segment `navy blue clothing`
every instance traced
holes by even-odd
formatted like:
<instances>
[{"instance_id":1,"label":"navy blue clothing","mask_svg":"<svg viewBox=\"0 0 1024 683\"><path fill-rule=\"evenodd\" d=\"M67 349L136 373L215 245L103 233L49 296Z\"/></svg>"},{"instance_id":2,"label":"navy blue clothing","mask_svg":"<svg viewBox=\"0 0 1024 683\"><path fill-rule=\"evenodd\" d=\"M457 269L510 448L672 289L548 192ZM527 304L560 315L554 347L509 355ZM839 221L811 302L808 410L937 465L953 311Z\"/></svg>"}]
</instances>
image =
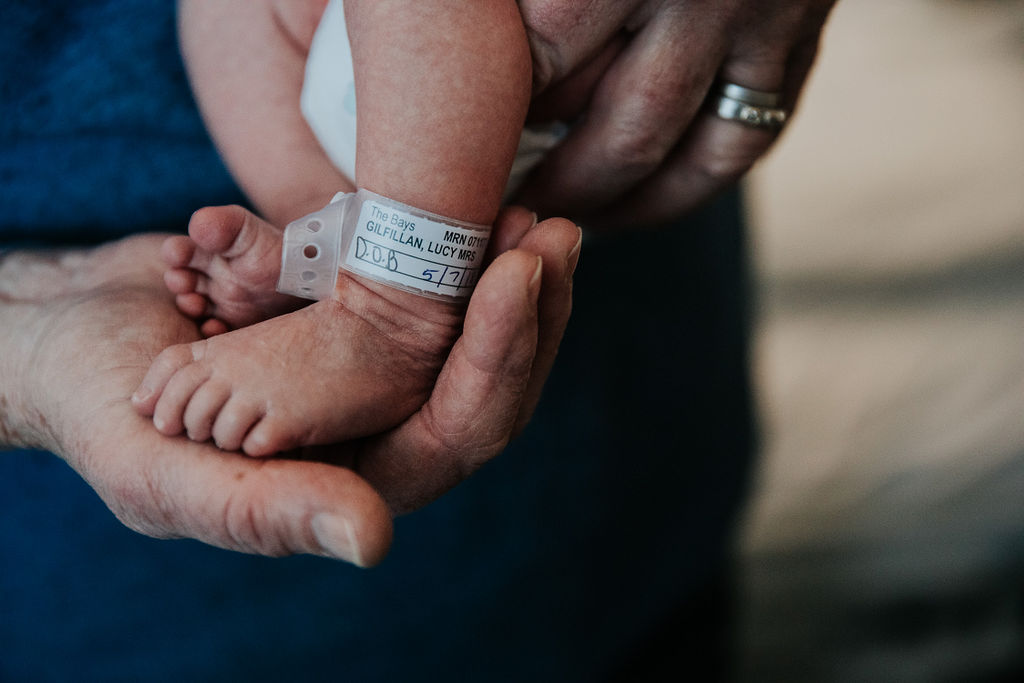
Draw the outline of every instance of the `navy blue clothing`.
<instances>
[{"instance_id":1,"label":"navy blue clothing","mask_svg":"<svg viewBox=\"0 0 1024 683\"><path fill-rule=\"evenodd\" d=\"M314 557L269 559L230 553L194 542L150 540L121 526L77 475L51 454L18 451L0 456L0 681L118 680L595 681L613 675L664 623L671 623L719 573L749 469L753 441L746 368L743 243L735 195L678 225L586 242L577 276L575 308L559 359L531 426L507 451L435 504L397 521L394 550L380 567L368 571ZM0 243L92 244L141 229L184 229L189 214L201 205L241 200L198 119L176 50L172 3L132 0L23 2L0 7Z\"/></svg>"},{"instance_id":2,"label":"navy blue clothing","mask_svg":"<svg viewBox=\"0 0 1024 683\"><path fill-rule=\"evenodd\" d=\"M70 243L102 241L143 229L183 229L192 211L205 204L242 199L216 154L194 106L177 52L173 2L125 1L17 0L0 4L0 205L0 237L6 240L31 240L43 234L48 241Z\"/></svg>"}]
</instances>

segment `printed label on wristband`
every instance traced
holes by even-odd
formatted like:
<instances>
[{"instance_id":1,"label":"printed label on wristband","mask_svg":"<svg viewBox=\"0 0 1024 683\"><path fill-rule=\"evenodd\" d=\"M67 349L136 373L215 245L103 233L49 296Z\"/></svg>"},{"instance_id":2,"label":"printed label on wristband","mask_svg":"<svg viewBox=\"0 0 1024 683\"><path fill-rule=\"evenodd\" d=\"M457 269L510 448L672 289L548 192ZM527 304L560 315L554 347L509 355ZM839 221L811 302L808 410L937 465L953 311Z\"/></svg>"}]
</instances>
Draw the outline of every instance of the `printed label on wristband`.
<instances>
[{"instance_id":1,"label":"printed label on wristband","mask_svg":"<svg viewBox=\"0 0 1024 683\"><path fill-rule=\"evenodd\" d=\"M473 227L440 217L415 214L382 197L367 192L352 233L342 265L347 269L374 279L424 294L448 298L466 299L470 296L480 274L490 233L486 226Z\"/></svg>"}]
</instances>

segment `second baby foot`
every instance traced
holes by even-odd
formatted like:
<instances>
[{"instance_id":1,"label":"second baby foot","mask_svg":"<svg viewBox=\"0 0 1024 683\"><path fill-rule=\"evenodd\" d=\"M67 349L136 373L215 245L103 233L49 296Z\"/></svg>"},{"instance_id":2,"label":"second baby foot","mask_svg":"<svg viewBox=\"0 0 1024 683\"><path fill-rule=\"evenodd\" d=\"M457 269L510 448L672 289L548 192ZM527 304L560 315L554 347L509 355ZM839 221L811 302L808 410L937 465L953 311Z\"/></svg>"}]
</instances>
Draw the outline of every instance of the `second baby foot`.
<instances>
[{"instance_id":1,"label":"second baby foot","mask_svg":"<svg viewBox=\"0 0 1024 683\"><path fill-rule=\"evenodd\" d=\"M304 305L304 301L277 292L276 287L281 261L282 232L240 206L218 206L200 209L191 217L188 236L176 236L166 239L161 250L161 256L169 267L164 276L165 283L170 291L176 295L176 303L180 311L187 316L202 320L201 329L205 337L252 324L296 309Z\"/></svg>"},{"instance_id":2,"label":"second baby foot","mask_svg":"<svg viewBox=\"0 0 1024 683\"><path fill-rule=\"evenodd\" d=\"M224 450L242 450L252 456L269 455L303 445L332 443L382 431L408 417L425 402L447 354L461 330L464 308L360 281L342 272L332 297L286 315L197 342L169 347L156 358L132 400L140 414L151 415L157 429L168 436L185 432L196 442L211 439Z\"/></svg>"}]
</instances>

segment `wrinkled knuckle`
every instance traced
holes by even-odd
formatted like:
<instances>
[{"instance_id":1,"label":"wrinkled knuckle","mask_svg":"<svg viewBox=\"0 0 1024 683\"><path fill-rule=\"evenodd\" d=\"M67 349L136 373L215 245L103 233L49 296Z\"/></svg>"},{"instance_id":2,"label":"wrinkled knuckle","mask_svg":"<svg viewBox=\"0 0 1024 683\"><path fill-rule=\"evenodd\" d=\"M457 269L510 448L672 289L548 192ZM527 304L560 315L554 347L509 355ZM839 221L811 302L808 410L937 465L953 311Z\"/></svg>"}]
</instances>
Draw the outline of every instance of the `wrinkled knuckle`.
<instances>
[{"instance_id":1,"label":"wrinkled knuckle","mask_svg":"<svg viewBox=\"0 0 1024 683\"><path fill-rule=\"evenodd\" d=\"M426 427L439 461L448 463L452 473L452 485L463 480L476 471L482 463L504 450L510 439L511 425L494 425L489 428L484 428L472 422L455 425L441 425L431 412L427 417Z\"/></svg>"},{"instance_id":2,"label":"wrinkled knuckle","mask_svg":"<svg viewBox=\"0 0 1024 683\"><path fill-rule=\"evenodd\" d=\"M605 153L611 166L634 176L645 175L656 169L663 161L667 152L662 135L652 128L627 120L619 120L608 129L605 141Z\"/></svg>"},{"instance_id":3,"label":"wrinkled knuckle","mask_svg":"<svg viewBox=\"0 0 1024 683\"><path fill-rule=\"evenodd\" d=\"M447 460L458 454L465 446L467 428L464 424L456 427L442 425L437 418L435 412L429 409L429 403L424 409L424 423L428 441L431 445L430 450L442 460Z\"/></svg>"},{"instance_id":4,"label":"wrinkled knuckle","mask_svg":"<svg viewBox=\"0 0 1024 683\"><path fill-rule=\"evenodd\" d=\"M679 133L675 126L675 108L673 102L667 97L665 86L654 82L637 83L629 94L628 106L619 110L608 128L606 139L606 148L613 163L622 168L648 173L660 166L675 143Z\"/></svg>"},{"instance_id":5,"label":"wrinkled knuckle","mask_svg":"<svg viewBox=\"0 0 1024 683\"><path fill-rule=\"evenodd\" d=\"M221 522L225 533L233 548L245 552L273 557L281 557L291 553L286 542L269 526L266 511L249 496L239 495L230 495L224 503Z\"/></svg>"}]
</instances>

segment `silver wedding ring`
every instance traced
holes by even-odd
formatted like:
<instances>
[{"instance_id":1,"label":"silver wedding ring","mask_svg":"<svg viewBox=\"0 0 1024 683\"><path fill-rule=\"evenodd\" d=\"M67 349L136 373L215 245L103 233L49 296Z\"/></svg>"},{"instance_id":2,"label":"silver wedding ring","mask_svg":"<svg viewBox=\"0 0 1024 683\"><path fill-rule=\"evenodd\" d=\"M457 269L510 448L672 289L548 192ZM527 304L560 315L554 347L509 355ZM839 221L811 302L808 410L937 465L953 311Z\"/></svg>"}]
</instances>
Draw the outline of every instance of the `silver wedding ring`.
<instances>
[{"instance_id":1,"label":"silver wedding ring","mask_svg":"<svg viewBox=\"0 0 1024 683\"><path fill-rule=\"evenodd\" d=\"M788 116L788 112L779 106L782 100L781 93L759 91L731 83L721 82L716 92L718 97L714 107L716 115L725 120L734 121L753 127L776 130L782 127Z\"/></svg>"}]
</instances>

